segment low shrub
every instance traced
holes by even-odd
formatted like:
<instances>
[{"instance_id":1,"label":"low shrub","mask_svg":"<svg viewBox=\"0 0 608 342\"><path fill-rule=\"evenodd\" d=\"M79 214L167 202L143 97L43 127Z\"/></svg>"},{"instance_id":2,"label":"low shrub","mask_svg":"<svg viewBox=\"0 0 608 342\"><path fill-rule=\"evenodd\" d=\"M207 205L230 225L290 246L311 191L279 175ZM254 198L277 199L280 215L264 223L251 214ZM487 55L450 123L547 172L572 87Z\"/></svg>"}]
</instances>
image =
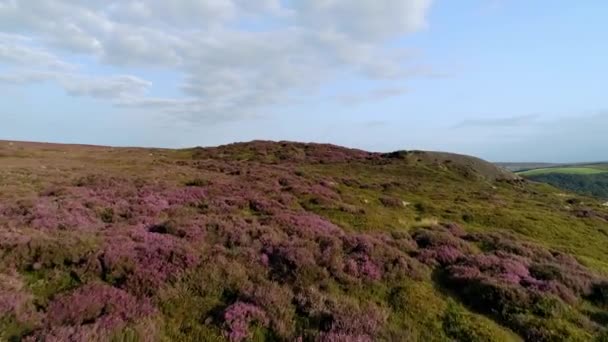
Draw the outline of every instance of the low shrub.
<instances>
[{"instance_id":1,"label":"low shrub","mask_svg":"<svg viewBox=\"0 0 608 342\"><path fill-rule=\"evenodd\" d=\"M255 324L262 326L266 326L270 323L265 312L257 306L248 303L240 302L236 302L225 309L223 316L225 331L225 336L231 341L238 342L243 341L251 337L250 327Z\"/></svg>"}]
</instances>

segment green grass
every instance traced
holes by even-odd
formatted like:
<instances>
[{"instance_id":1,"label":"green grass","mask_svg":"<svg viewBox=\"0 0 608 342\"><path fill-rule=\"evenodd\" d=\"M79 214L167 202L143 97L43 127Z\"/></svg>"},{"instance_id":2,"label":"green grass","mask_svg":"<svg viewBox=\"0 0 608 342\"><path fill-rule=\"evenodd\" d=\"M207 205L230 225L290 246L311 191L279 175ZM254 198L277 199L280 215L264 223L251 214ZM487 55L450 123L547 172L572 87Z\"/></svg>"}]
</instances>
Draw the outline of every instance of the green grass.
<instances>
[{"instance_id":1,"label":"green grass","mask_svg":"<svg viewBox=\"0 0 608 342\"><path fill-rule=\"evenodd\" d=\"M555 168L547 168L535 169L521 172L517 173L522 176L530 176L537 175L554 173L569 174L577 174L584 175L605 173L608 172L608 169L596 167L559 167Z\"/></svg>"}]
</instances>

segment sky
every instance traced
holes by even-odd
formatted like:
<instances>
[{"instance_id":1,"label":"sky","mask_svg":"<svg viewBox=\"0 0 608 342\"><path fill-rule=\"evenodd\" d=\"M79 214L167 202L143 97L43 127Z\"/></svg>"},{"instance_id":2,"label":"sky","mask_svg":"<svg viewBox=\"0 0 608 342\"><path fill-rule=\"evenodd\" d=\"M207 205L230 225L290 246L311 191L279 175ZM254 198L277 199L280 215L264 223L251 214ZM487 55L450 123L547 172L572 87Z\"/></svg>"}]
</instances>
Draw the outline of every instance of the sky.
<instances>
[{"instance_id":1,"label":"sky","mask_svg":"<svg viewBox=\"0 0 608 342\"><path fill-rule=\"evenodd\" d=\"M424 149L472 154L492 161L574 162L608 160L608 45L607 2L602 0L575 1L555 0L187 0L107 1L65 0L0 0L0 139L127 146L179 147L208 146L259 139L331 143L373 151Z\"/></svg>"}]
</instances>

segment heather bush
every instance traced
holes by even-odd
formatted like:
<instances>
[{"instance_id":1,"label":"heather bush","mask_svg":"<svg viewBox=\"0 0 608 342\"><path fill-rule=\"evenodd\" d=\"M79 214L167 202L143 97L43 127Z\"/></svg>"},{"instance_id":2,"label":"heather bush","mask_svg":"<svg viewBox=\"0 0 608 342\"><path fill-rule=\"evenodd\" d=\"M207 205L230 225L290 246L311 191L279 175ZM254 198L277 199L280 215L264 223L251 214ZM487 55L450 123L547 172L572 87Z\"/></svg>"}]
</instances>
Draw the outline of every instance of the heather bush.
<instances>
[{"instance_id":1,"label":"heather bush","mask_svg":"<svg viewBox=\"0 0 608 342\"><path fill-rule=\"evenodd\" d=\"M295 310L292 305L294 296L291 290L288 286L278 284L274 282L270 282L263 280L258 280L256 284L251 288L242 290L241 297L246 298L246 301L253 303L263 309L268 318L269 324L275 334L282 338L287 339L293 335L295 330L294 321Z\"/></svg>"},{"instance_id":2,"label":"heather bush","mask_svg":"<svg viewBox=\"0 0 608 342\"><path fill-rule=\"evenodd\" d=\"M331 303L327 309L330 316L328 325L330 333L347 334L353 336L368 336L372 338L378 335L386 323L388 316L388 312L378 306L371 304L367 304L359 305L348 301Z\"/></svg>"},{"instance_id":3,"label":"heather bush","mask_svg":"<svg viewBox=\"0 0 608 342\"><path fill-rule=\"evenodd\" d=\"M85 285L69 293L60 295L50 303L47 311L46 322L52 325L57 325L78 326L87 323L97 323L103 328L110 330L115 327L119 327L138 318L148 316L154 314L154 309L148 301L138 299L124 291L105 284L98 284L94 283Z\"/></svg>"},{"instance_id":4,"label":"heather bush","mask_svg":"<svg viewBox=\"0 0 608 342\"><path fill-rule=\"evenodd\" d=\"M345 269L346 273L357 278L364 278L370 280L379 280L382 276L382 272L377 264L370 260L369 256L365 255L356 255L354 256L350 256L345 262Z\"/></svg>"},{"instance_id":5,"label":"heather bush","mask_svg":"<svg viewBox=\"0 0 608 342\"><path fill-rule=\"evenodd\" d=\"M460 294L468 304L482 311L489 311L493 314L503 315L513 312L517 312L524 309L531 303L530 294L518 284L521 280L529 275L527 267L515 260L501 258L495 255L475 255L447 268L445 273L448 284Z\"/></svg>"},{"instance_id":6,"label":"heather bush","mask_svg":"<svg viewBox=\"0 0 608 342\"><path fill-rule=\"evenodd\" d=\"M319 339L325 341L341 341L350 338L356 338L367 341L375 339L383 329L388 320L388 311L371 303L359 303L345 298L341 299L334 298L312 287L301 290L295 297L296 311L306 323L304 331L305 335L314 335L320 331Z\"/></svg>"},{"instance_id":7,"label":"heather bush","mask_svg":"<svg viewBox=\"0 0 608 342\"><path fill-rule=\"evenodd\" d=\"M41 197L36 202L28 215L23 219L23 224L40 229L75 229L79 230L94 229L98 227L98 221L94 212L85 206L79 201L65 198L59 199L45 197Z\"/></svg>"},{"instance_id":8,"label":"heather bush","mask_svg":"<svg viewBox=\"0 0 608 342\"><path fill-rule=\"evenodd\" d=\"M249 200L249 209L254 213L258 215L271 215L276 212L283 208L283 205L277 202L268 200L261 198L254 198Z\"/></svg>"},{"instance_id":9,"label":"heather bush","mask_svg":"<svg viewBox=\"0 0 608 342\"><path fill-rule=\"evenodd\" d=\"M289 242L274 246L267 246L264 251L269 257L269 262L273 279L282 282L288 281L293 282L297 281L307 283L312 283L327 276L326 271L317 265L314 253L315 245L310 243L306 243L303 241L298 242Z\"/></svg>"},{"instance_id":10,"label":"heather bush","mask_svg":"<svg viewBox=\"0 0 608 342\"><path fill-rule=\"evenodd\" d=\"M44 317L45 327L36 330L24 340L35 341L41 340L50 341L94 341L109 340L115 332L119 332L126 327L148 317L153 317L157 313L149 300L137 298L122 290L100 283L90 283L70 292L58 295L49 305Z\"/></svg>"},{"instance_id":11,"label":"heather bush","mask_svg":"<svg viewBox=\"0 0 608 342\"><path fill-rule=\"evenodd\" d=\"M247 339L251 337L251 333L250 329L251 325L256 324L262 326L267 326L269 323L265 312L257 306L247 303L241 302L237 302L227 307L223 314L225 332L225 336L231 341L239 342Z\"/></svg>"},{"instance_id":12,"label":"heather bush","mask_svg":"<svg viewBox=\"0 0 608 342\"><path fill-rule=\"evenodd\" d=\"M180 243L178 239L172 236L148 232L132 231L131 236L113 237L107 238L105 246L99 258L101 265L101 278L119 286L123 286L139 294L151 294L167 281L173 280L184 270L197 264L198 256L186 246Z\"/></svg>"},{"instance_id":13,"label":"heather bush","mask_svg":"<svg viewBox=\"0 0 608 342\"><path fill-rule=\"evenodd\" d=\"M0 273L0 332L2 329L1 321L6 321L10 318L14 319L16 325L25 326L23 325L31 326L39 323L40 318L32 303L33 295L27 291L26 285L19 275L15 270L5 272L7 273Z\"/></svg>"},{"instance_id":14,"label":"heather bush","mask_svg":"<svg viewBox=\"0 0 608 342\"><path fill-rule=\"evenodd\" d=\"M493 251L501 251L520 256L536 259L551 259L552 257L551 253L547 250L539 246L529 243L523 242L519 242L518 239L513 236L496 233L474 233L466 236L465 239L475 242L480 246L482 250L490 252Z\"/></svg>"},{"instance_id":15,"label":"heather bush","mask_svg":"<svg viewBox=\"0 0 608 342\"><path fill-rule=\"evenodd\" d=\"M321 217L315 214L287 213L281 213L275 217L275 220L287 233L292 234L304 239L311 240L316 240L321 237L328 238L344 236L344 231L332 223Z\"/></svg>"},{"instance_id":16,"label":"heather bush","mask_svg":"<svg viewBox=\"0 0 608 342\"><path fill-rule=\"evenodd\" d=\"M515 285L503 284L496 280L482 277L469 277L472 275L470 271L455 267L450 270L449 283L452 289L456 290L466 303L477 310L503 318L515 313L525 310L531 303L530 295L522 288Z\"/></svg>"},{"instance_id":17,"label":"heather bush","mask_svg":"<svg viewBox=\"0 0 608 342\"><path fill-rule=\"evenodd\" d=\"M467 255L474 252L470 245L459 237L462 233L457 226L449 226L449 228L438 226L428 229L422 229L418 230L413 233L413 238L419 248L417 252L413 253L417 259L426 264L432 266L442 265L444 266L452 264Z\"/></svg>"},{"instance_id":18,"label":"heather bush","mask_svg":"<svg viewBox=\"0 0 608 342\"><path fill-rule=\"evenodd\" d=\"M574 259L561 253L547 251L533 245L512 241L500 235L492 235L485 237L480 234L470 236L464 235L468 240L481 244L486 253L459 256L452 259L447 258L442 260L435 254L427 251L429 246L437 245L438 238L432 239L425 235L423 239L418 238L427 249L420 252L419 257L435 260L437 265L445 267L442 272L444 285L459 296L467 305L480 312L493 316L519 333L530 341L554 340L557 336L569 336L569 338L584 340L590 336L584 332L593 330L593 324L568 306L576 303L580 297L591 293L591 283L595 277ZM546 327L566 319L569 323L556 330ZM459 329L453 330L449 333L459 333Z\"/></svg>"},{"instance_id":19,"label":"heather bush","mask_svg":"<svg viewBox=\"0 0 608 342\"><path fill-rule=\"evenodd\" d=\"M528 243L517 242L512 236L511 238L498 234L476 234L471 236L472 240L481 244L482 248L489 251L494 251L496 255L508 256L513 259L528 260L529 270L532 278L527 278L527 283L532 286L545 291L551 291L568 301L572 302L575 295L587 295L591 289L591 285L596 278L589 270L572 257L563 253L547 250L541 247Z\"/></svg>"},{"instance_id":20,"label":"heather bush","mask_svg":"<svg viewBox=\"0 0 608 342\"><path fill-rule=\"evenodd\" d=\"M574 266L566 264L566 265L556 263L546 262L544 263L535 263L530 266L530 272L534 278L548 282L552 282L561 284L576 294L581 295L586 295L590 293L594 276L584 269L579 265Z\"/></svg>"},{"instance_id":21,"label":"heather bush","mask_svg":"<svg viewBox=\"0 0 608 342\"><path fill-rule=\"evenodd\" d=\"M413 233L413 237L417 244L419 248L429 248L441 246L448 246L453 247L459 249L464 249L468 248L468 244L464 241L457 237L451 234L449 231L437 227L432 229L422 229L418 230Z\"/></svg>"},{"instance_id":22,"label":"heather bush","mask_svg":"<svg viewBox=\"0 0 608 342\"><path fill-rule=\"evenodd\" d=\"M416 255L417 259L424 263L428 265L434 266L439 265L449 265L454 263L460 259L464 257L464 253L458 249L450 246L440 246L435 248L429 249L423 249L419 251Z\"/></svg>"},{"instance_id":23,"label":"heather bush","mask_svg":"<svg viewBox=\"0 0 608 342\"><path fill-rule=\"evenodd\" d=\"M379 237L381 239L388 245L397 249L405 253L409 253L419 249L416 243L409 233L404 231L393 231L385 234L380 234Z\"/></svg>"}]
</instances>

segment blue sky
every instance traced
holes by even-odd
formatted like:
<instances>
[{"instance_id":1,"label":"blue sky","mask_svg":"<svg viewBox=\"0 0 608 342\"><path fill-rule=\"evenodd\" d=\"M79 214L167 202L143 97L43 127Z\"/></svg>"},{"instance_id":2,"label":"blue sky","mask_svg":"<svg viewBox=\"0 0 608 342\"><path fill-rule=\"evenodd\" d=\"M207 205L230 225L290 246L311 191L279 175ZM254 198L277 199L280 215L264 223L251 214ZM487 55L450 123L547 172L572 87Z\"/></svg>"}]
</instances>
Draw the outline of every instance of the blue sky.
<instances>
[{"instance_id":1,"label":"blue sky","mask_svg":"<svg viewBox=\"0 0 608 342\"><path fill-rule=\"evenodd\" d=\"M493 161L575 161L608 160L605 147L608 142L608 108L605 91L608 78L607 3L603 1L443 0L337 0L283 1L207 0L82 2L70 0L42 0L35 2L0 0L0 119L0 139L168 147L204 146L257 139L327 142L377 151L404 149L431 149L473 154Z\"/></svg>"}]
</instances>

